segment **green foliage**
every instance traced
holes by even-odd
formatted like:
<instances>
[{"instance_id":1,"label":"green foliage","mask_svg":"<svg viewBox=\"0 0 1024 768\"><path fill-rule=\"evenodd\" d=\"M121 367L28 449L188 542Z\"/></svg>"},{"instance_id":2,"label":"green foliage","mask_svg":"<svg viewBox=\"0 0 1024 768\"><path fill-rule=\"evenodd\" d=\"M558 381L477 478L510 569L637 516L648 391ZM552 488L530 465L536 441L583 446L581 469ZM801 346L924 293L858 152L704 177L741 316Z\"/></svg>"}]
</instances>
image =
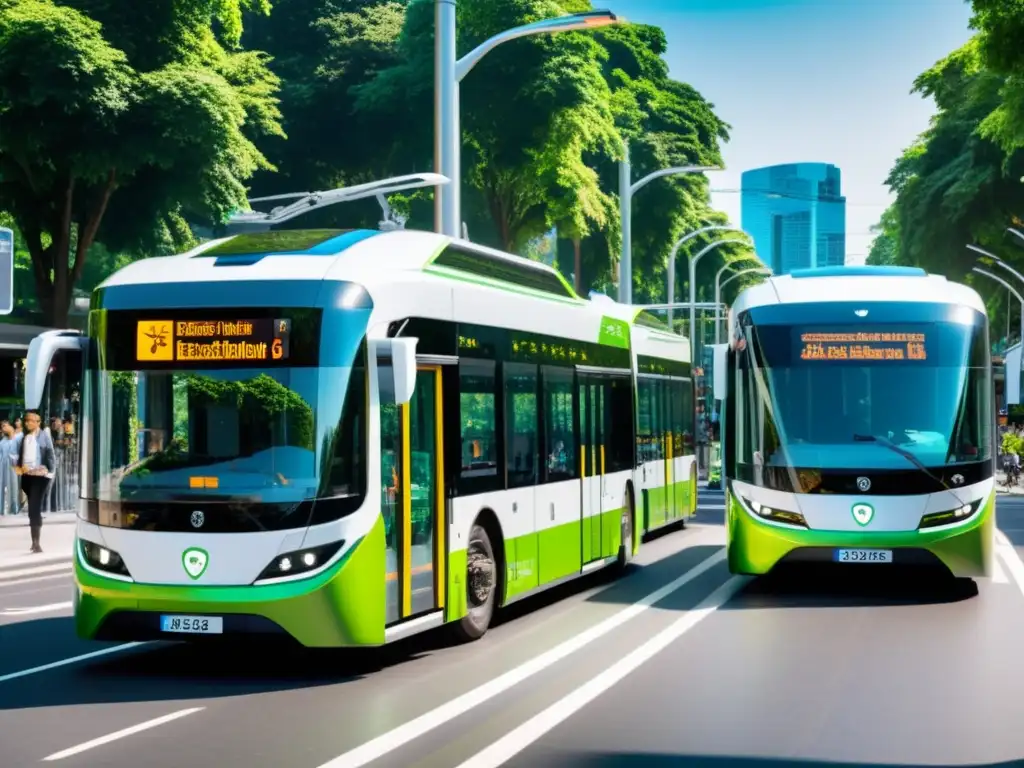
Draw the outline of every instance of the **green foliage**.
<instances>
[{"instance_id":1,"label":"green foliage","mask_svg":"<svg viewBox=\"0 0 1024 768\"><path fill-rule=\"evenodd\" d=\"M1021 455L1024 451L1024 437L1008 431L1003 434L1001 448L1002 453L1013 455Z\"/></svg>"},{"instance_id":2,"label":"green foliage","mask_svg":"<svg viewBox=\"0 0 1024 768\"><path fill-rule=\"evenodd\" d=\"M891 206L883 213L879 223L870 228L875 237L872 243L870 252L866 261L867 265L888 266L901 264L899 247L900 243L900 232L897 206Z\"/></svg>"},{"instance_id":3,"label":"green foliage","mask_svg":"<svg viewBox=\"0 0 1024 768\"><path fill-rule=\"evenodd\" d=\"M58 5L48 0L21 0L0 4L0 208L13 214L31 258L37 297L50 324L64 326L74 286L82 279L89 250L97 239L115 251L131 248L142 253L182 247L191 238L183 220L215 222L246 202L245 180L260 168L271 168L250 137L281 134L274 94L277 84L262 54L226 51L212 31L216 26L225 45L237 45L243 9L270 9L264 0L152 0L140 6L139 14L125 12L124 4L108 0L84 0Z\"/></svg>"},{"instance_id":4,"label":"green foliage","mask_svg":"<svg viewBox=\"0 0 1024 768\"><path fill-rule=\"evenodd\" d=\"M1024 252L1005 232L1024 208L1024 72L1024 49L1019 45L1024 24L1024 2L995 0L973 0L973 23L979 34L916 78L913 91L934 99L937 109L930 126L897 160L886 182L898 197L879 223L868 264L912 264L956 280L969 282L985 297L993 329L1005 327L1008 312L1018 312L1001 285L971 272L979 264L978 255L965 247L969 244L979 244L1020 269L1024 264Z\"/></svg>"}]
</instances>

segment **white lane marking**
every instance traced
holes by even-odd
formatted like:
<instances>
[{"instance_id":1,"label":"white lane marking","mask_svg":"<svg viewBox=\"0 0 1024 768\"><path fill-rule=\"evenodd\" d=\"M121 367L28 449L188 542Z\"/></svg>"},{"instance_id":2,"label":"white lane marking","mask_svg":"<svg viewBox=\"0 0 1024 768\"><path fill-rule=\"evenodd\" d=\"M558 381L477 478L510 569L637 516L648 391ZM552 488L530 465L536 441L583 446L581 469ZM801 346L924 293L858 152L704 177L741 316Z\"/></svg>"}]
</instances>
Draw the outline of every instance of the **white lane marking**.
<instances>
[{"instance_id":1,"label":"white lane marking","mask_svg":"<svg viewBox=\"0 0 1024 768\"><path fill-rule=\"evenodd\" d=\"M725 560L725 550L720 550L684 574L625 609L557 646L488 682L394 729L355 748L324 764L319 768L356 768L367 764L399 748L407 743L473 709L577 651L634 618L706 571Z\"/></svg>"},{"instance_id":2,"label":"white lane marking","mask_svg":"<svg viewBox=\"0 0 1024 768\"><path fill-rule=\"evenodd\" d=\"M992 562L993 566L991 580L993 583L1004 584L1010 584L1009 579L1000 563L1000 557L995 557Z\"/></svg>"},{"instance_id":3,"label":"white lane marking","mask_svg":"<svg viewBox=\"0 0 1024 768\"><path fill-rule=\"evenodd\" d=\"M70 569L69 570L51 575L38 576L10 581L4 581L0 580L0 589L13 586L35 583L47 580L60 579L65 579L73 573Z\"/></svg>"},{"instance_id":4,"label":"white lane marking","mask_svg":"<svg viewBox=\"0 0 1024 768\"><path fill-rule=\"evenodd\" d=\"M46 566L47 565L31 568L23 568L0 571L0 587L5 585L12 579L17 579L30 576L35 576L58 573L61 574L69 574L73 571L69 563L64 562Z\"/></svg>"},{"instance_id":5,"label":"white lane marking","mask_svg":"<svg viewBox=\"0 0 1024 768\"><path fill-rule=\"evenodd\" d=\"M71 601L63 602L37 606L8 608L0 611L0 616L19 616L50 612L69 608L73 605Z\"/></svg>"},{"instance_id":6,"label":"white lane marking","mask_svg":"<svg viewBox=\"0 0 1024 768\"><path fill-rule=\"evenodd\" d=\"M539 713L486 748L461 764L458 768L496 768L509 760L641 666L733 597L736 592L749 581L749 577L732 577L691 610L613 665L545 710Z\"/></svg>"},{"instance_id":7,"label":"white lane marking","mask_svg":"<svg viewBox=\"0 0 1024 768\"><path fill-rule=\"evenodd\" d=\"M58 668L82 661L126 650L135 647L147 644L146 642L131 642L65 659L16 672L0 675L0 683L1 683Z\"/></svg>"},{"instance_id":8,"label":"white lane marking","mask_svg":"<svg viewBox=\"0 0 1024 768\"><path fill-rule=\"evenodd\" d=\"M996 527L995 534L997 544L1005 546L1012 546L1011 542L1002 530Z\"/></svg>"},{"instance_id":9,"label":"white lane marking","mask_svg":"<svg viewBox=\"0 0 1024 768\"><path fill-rule=\"evenodd\" d=\"M1013 545L1009 546L1001 545L997 547L997 551L1023 595L1024 593L1024 562Z\"/></svg>"},{"instance_id":10,"label":"white lane marking","mask_svg":"<svg viewBox=\"0 0 1024 768\"><path fill-rule=\"evenodd\" d=\"M44 761L54 761L73 756L94 748L173 721L202 710L205 707L196 707L178 711L98 738L56 753L44 758Z\"/></svg>"}]
</instances>

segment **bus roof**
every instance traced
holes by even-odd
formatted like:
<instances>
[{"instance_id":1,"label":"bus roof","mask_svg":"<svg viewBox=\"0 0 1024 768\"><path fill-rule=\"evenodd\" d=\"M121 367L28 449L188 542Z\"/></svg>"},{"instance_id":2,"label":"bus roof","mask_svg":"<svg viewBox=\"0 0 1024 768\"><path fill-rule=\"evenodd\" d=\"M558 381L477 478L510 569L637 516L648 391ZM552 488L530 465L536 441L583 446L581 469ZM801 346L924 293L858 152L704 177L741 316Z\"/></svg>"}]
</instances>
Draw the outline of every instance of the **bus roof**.
<instances>
[{"instance_id":1,"label":"bus roof","mask_svg":"<svg viewBox=\"0 0 1024 768\"><path fill-rule=\"evenodd\" d=\"M865 267L852 266L802 270L780 276L774 276L743 291L735 301L730 314L734 315L757 306L838 301L878 301L940 303L968 306L983 313L987 310L978 293L967 285L950 281L945 276L932 274L916 268L898 267Z\"/></svg>"},{"instance_id":2,"label":"bus roof","mask_svg":"<svg viewBox=\"0 0 1024 768\"><path fill-rule=\"evenodd\" d=\"M580 298L561 273L551 266L460 239L427 231L320 230L281 230L240 234L207 242L183 254L138 260L109 276L99 289L148 284L247 281L352 281L364 286L387 313L394 312L393 305L403 303L411 285L419 294L433 296L435 311L445 315L441 301L450 305L455 295L455 315L478 315L478 311L458 309L483 301L499 326L537 325L538 318L523 317L526 302L546 299L549 308L540 319L575 336L571 326L603 328L608 317L628 324L636 352L689 361L689 344L684 337L672 333L653 315L605 296ZM390 293L403 300L394 302L383 300Z\"/></svg>"}]
</instances>

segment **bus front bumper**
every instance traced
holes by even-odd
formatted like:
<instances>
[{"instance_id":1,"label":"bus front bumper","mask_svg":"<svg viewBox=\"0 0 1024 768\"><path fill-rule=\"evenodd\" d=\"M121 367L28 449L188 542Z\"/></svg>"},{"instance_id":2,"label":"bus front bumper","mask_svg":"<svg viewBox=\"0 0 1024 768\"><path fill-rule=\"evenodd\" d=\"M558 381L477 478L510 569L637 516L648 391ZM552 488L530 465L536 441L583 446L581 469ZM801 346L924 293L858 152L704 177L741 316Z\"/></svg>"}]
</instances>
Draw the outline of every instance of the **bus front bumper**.
<instances>
[{"instance_id":1,"label":"bus front bumper","mask_svg":"<svg viewBox=\"0 0 1024 768\"><path fill-rule=\"evenodd\" d=\"M942 565L955 577L987 577L991 574L995 549L995 493L991 496L973 518L955 527L896 532L855 532L810 530L775 526L753 518L741 505L740 501L729 491L727 495L726 520L729 571L736 574L759 575L769 573L778 563L831 562L837 549L844 548L888 549L893 551L893 563L897 565Z\"/></svg>"},{"instance_id":2,"label":"bus front bumper","mask_svg":"<svg viewBox=\"0 0 1024 768\"><path fill-rule=\"evenodd\" d=\"M74 607L76 632L80 638L109 641L179 641L216 639L291 638L306 647L333 647L379 645L384 642L385 607L384 564L376 550L383 551L383 541L374 541L378 526L328 570L304 580L256 586L189 586L142 584L104 577L84 568L76 556ZM223 632L215 634L190 634L161 631L161 617L165 615L220 618Z\"/></svg>"}]
</instances>

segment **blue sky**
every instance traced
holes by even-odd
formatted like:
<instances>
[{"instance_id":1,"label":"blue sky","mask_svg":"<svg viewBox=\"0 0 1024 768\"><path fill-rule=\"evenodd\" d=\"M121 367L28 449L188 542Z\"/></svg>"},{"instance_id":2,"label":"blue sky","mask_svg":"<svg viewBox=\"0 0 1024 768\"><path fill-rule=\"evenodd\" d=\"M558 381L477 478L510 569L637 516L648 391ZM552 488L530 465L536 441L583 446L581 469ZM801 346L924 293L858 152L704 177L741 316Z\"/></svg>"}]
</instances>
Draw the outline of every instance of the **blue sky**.
<instances>
[{"instance_id":1,"label":"blue sky","mask_svg":"<svg viewBox=\"0 0 1024 768\"><path fill-rule=\"evenodd\" d=\"M970 38L970 5L958 0L594 0L594 7L608 8L630 20L657 25L666 31L669 47L667 57L673 78L693 84L715 106L717 115L732 125L731 140L723 147L727 171L711 175L713 189L739 190L742 170L780 163L810 161L833 163L841 169L843 191L847 198L847 263L863 263L871 244L869 230L893 198L883 183L896 157L927 127L935 105L910 91L915 77ZM740 223L739 193L714 192L713 205Z\"/></svg>"}]
</instances>

